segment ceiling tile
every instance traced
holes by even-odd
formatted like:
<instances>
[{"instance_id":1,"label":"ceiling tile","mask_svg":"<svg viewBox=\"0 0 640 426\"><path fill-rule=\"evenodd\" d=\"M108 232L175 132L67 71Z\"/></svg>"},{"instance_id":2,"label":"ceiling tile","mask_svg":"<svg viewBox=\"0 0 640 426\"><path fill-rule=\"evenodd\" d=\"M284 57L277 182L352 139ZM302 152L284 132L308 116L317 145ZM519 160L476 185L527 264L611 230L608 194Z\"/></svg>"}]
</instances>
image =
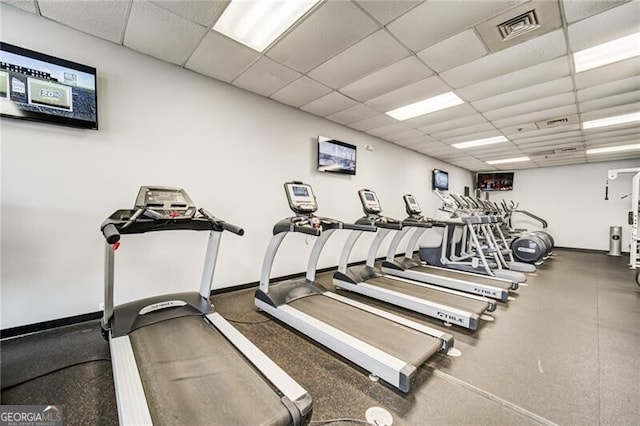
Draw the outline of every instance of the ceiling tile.
<instances>
[{"instance_id":1,"label":"ceiling tile","mask_svg":"<svg viewBox=\"0 0 640 426\"><path fill-rule=\"evenodd\" d=\"M636 125L628 128L622 129L613 129L605 127L600 128L596 129L590 129L585 131L584 140L587 141L592 141L597 140L601 138L626 137L631 136L636 137L640 131L640 123L636 123Z\"/></svg>"},{"instance_id":2,"label":"ceiling tile","mask_svg":"<svg viewBox=\"0 0 640 426\"><path fill-rule=\"evenodd\" d=\"M564 139L576 137L581 137L580 125L573 125L571 126L563 126L563 128L547 129L541 130L537 132L528 132L529 136L524 138L518 138L510 137L516 145L520 146L552 142L558 139Z\"/></svg>"},{"instance_id":3,"label":"ceiling tile","mask_svg":"<svg viewBox=\"0 0 640 426\"><path fill-rule=\"evenodd\" d=\"M437 72L441 72L472 61L485 55L487 50L482 43L473 30L467 30L421 51L416 55L421 59L430 67Z\"/></svg>"},{"instance_id":4,"label":"ceiling tile","mask_svg":"<svg viewBox=\"0 0 640 426\"><path fill-rule=\"evenodd\" d=\"M487 119L492 121L507 118L513 116L521 115L568 105L575 105L576 98L574 92L567 92L545 98L541 97L535 100L513 105L495 110L488 111L483 114Z\"/></svg>"},{"instance_id":5,"label":"ceiling tile","mask_svg":"<svg viewBox=\"0 0 640 426\"><path fill-rule=\"evenodd\" d=\"M54 2L48 1L42 2L42 0L39 4L41 14L48 18L97 37L119 44L121 41L130 5L130 2L100 2L60 1Z\"/></svg>"},{"instance_id":6,"label":"ceiling tile","mask_svg":"<svg viewBox=\"0 0 640 426\"><path fill-rule=\"evenodd\" d=\"M602 12L607 9L614 7L626 2L627 0L618 1L612 0L586 1L584 0L563 0L562 2L567 22L572 23Z\"/></svg>"},{"instance_id":7,"label":"ceiling tile","mask_svg":"<svg viewBox=\"0 0 640 426\"><path fill-rule=\"evenodd\" d=\"M383 138L389 135L394 134L400 133L404 131L410 130L410 128L403 123L396 122L396 123L382 127L367 131L366 133Z\"/></svg>"},{"instance_id":8,"label":"ceiling tile","mask_svg":"<svg viewBox=\"0 0 640 426\"><path fill-rule=\"evenodd\" d=\"M519 89L541 83L546 82L570 75L570 71L568 57L565 56L510 73L458 89L458 93L466 100L473 101Z\"/></svg>"},{"instance_id":9,"label":"ceiling tile","mask_svg":"<svg viewBox=\"0 0 640 426\"><path fill-rule=\"evenodd\" d=\"M626 93L631 91L640 90L640 75L638 76L632 77L595 86L583 89L577 91L577 97L580 102L584 102L613 95Z\"/></svg>"},{"instance_id":10,"label":"ceiling tile","mask_svg":"<svg viewBox=\"0 0 640 426\"><path fill-rule=\"evenodd\" d=\"M518 3L517 1L468 1L462 2L428 1L416 7L388 25L388 29L403 43L416 52L439 41L443 40L461 31L469 28L473 25L483 21Z\"/></svg>"},{"instance_id":11,"label":"ceiling tile","mask_svg":"<svg viewBox=\"0 0 640 426\"><path fill-rule=\"evenodd\" d=\"M308 72L322 63L378 29L378 25L353 3L345 1L329 1L321 5L318 9L267 52L267 56L302 72Z\"/></svg>"},{"instance_id":12,"label":"ceiling tile","mask_svg":"<svg viewBox=\"0 0 640 426\"><path fill-rule=\"evenodd\" d=\"M272 95L271 98L279 102L295 107L299 107L307 104L331 92L331 89L303 75L302 77L294 81L281 89Z\"/></svg>"},{"instance_id":13,"label":"ceiling tile","mask_svg":"<svg viewBox=\"0 0 640 426\"><path fill-rule=\"evenodd\" d=\"M635 134L619 135L615 136L611 136L597 135L600 137L593 137L589 139L585 139L585 144L589 146L602 145L624 145L628 143L634 143L634 144L638 142L638 130L634 129L636 130Z\"/></svg>"},{"instance_id":14,"label":"ceiling tile","mask_svg":"<svg viewBox=\"0 0 640 426\"><path fill-rule=\"evenodd\" d=\"M433 74L427 67L414 56L410 56L371 74L344 87L339 91L357 100L365 101L421 80Z\"/></svg>"},{"instance_id":15,"label":"ceiling tile","mask_svg":"<svg viewBox=\"0 0 640 426\"><path fill-rule=\"evenodd\" d=\"M631 1L576 23L569 25L568 30L568 35L570 48L574 52L587 48L628 35L638 32L638 26L640 22L640 2L636 1Z\"/></svg>"},{"instance_id":16,"label":"ceiling tile","mask_svg":"<svg viewBox=\"0 0 640 426\"><path fill-rule=\"evenodd\" d=\"M532 66L561 56L566 54L566 48L563 30L557 30L514 46L494 53L440 74L444 81L457 88L469 85Z\"/></svg>"},{"instance_id":17,"label":"ceiling tile","mask_svg":"<svg viewBox=\"0 0 640 426\"><path fill-rule=\"evenodd\" d=\"M205 1L199 0L157 0L151 2L157 5L194 22L210 28L223 12L230 0L209 0Z\"/></svg>"},{"instance_id":18,"label":"ceiling tile","mask_svg":"<svg viewBox=\"0 0 640 426\"><path fill-rule=\"evenodd\" d=\"M320 116L326 116L335 112L343 110L357 104L357 102L337 92L332 92L320 98L301 107L301 109L310 113Z\"/></svg>"},{"instance_id":19,"label":"ceiling tile","mask_svg":"<svg viewBox=\"0 0 640 426\"><path fill-rule=\"evenodd\" d=\"M194 71L225 82L230 82L234 79L248 66L260 57L259 53L241 44L214 31L209 31L188 60L185 67Z\"/></svg>"},{"instance_id":20,"label":"ceiling tile","mask_svg":"<svg viewBox=\"0 0 640 426\"><path fill-rule=\"evenodd\" d=\"M520 149L524 152L539 155L544 152L551 152L556 153L553 151L557 150L561 151L568 148L582 147L584 145L580 136L576 136L578 137L564 139L562 142L558 143L551 141L521 145L518 145Z\"/></svg>"},{"instance_id":21,"label":"ceiling tile","mask_svg":"<svg viewBox=\"0 0 640 426\"><path fill-rule=\"evenodd\" d=\"M275 62L268 58L263 57L255 63L235 80L233 81L233 85L264 96L269 96L299 77L299 73Z\"/></svg>"},{"instance_id":22,"label":"ceiling tile","mask_svg":"<svg viewBox=\"0 0 640 426\"><path fill-rule=\"evenodd\" d=\"M615 81L634 77L638 75L640 65L638 57L618 62L575 74L576 89L581 89L604 84Z\"/></svg>"},{"instance_id":23,"label":"ceiling tile","mask_svg":"<svg viewBox=\"0 0 640 426\"><path fill-rule=\"evenodd\" d=\"M389 135L387 135L383 138L395 142L400 142L404 141L411 140L424 136L424 134L419 131L415 129L411 129L400 132Z\"/></svg>"},{"instance_id":24,"label":"ceiling tile","mask_svg":"<svg viewBox=\"0 0 640 426\"><path fill-rule=\"evenodd\" d=\"M325 117L331 120L343 124L348 124L368 118L374 117L380 113L363 104L357 104L357 105L335 113Z\"/></svg>"},{"instance_id":25,"label":"ceiling tile","mask_svg":"<svg viewBox=\"0 0 640 426\"><path fill-rule=\"evenodd\" d=\"M462 142L465 142L473 140L497 137L502 135L498 130L491 126L491 128L487 130L481 131L476 133L471 136L467 135L462 135L456 136L449 138L444 138L438 137L438 139L444 143L451 145ZM483 149L487 149L494 145L485 145L477 148ZM495 144L494 146L503 145L510 142ZM435 135L432 136L436 137ZM467 151L467 149L464 150Z\"/></svg>"},{"instance_id":26,"label":"ceiling tile","mask_svg":"<svg viewBox=\"0 0 640 426\"><path fill-rule=\"evenodd\" d=\"M2 0L2 3L21 9L25 11L37 14L37 9L34 0Z\"/></svg>"},{"instance_id":27,"label":"ceiling tile","mask_svg":"<svg viewBox=\"0 0 640 426\"><path fill-rule=\"evenodd\" d=\"M377 0L373 1L369 0L357 0L356 3L364 9L368 13L374 17L377 21L384 25L388 24L392 20L403 14L413 7L422 2L421 1L407 0L400 1L394 0Z\"/></svg>"},{"instance_id":28,"label":"ceiling tile","mask_svg":"<svg viewBox=\"0 0 640 426\"><path fill-rule=\"evenodd\" d=\"M481 124L488 123L486 119L481 115L476 113L464 117L446 121L441 121L428 125L421 127L421 130L426 133L432 135L436 133L445 131L454 130L460 127L475 125Z\"/></svg>"},{"instance_id":29,"label":"ceiling tile","mask_svg":"<svg viewBox=\"0 0 640 426\"><path fill-rule=\"evenodd\" d=\"M504 135L511 139L522 137L530 133L534 133L540 131L535 123L524 123L516 125L504 127L500 129ZM545 129L545 131L549 131L551 129Z\"/></svg>"},{"instance_id":30,"label":"ceiling tile","mask_svg":"<svg viewBox=\"0 0 640 426\"><path fill-rule=\"evenodd\" d=\"M491 130L495 131L495 127L491 124L487 122L483 123L464 127L460 127L437 133L429 133L435 138L444 141L451 138L458 137L464 137L465 141L466 140L480 139L475 134L482 132L491 131Z\"/></svg>"},{"instance_id":31,"label":"ceiling tile","mask_svg":"<svg viewBox=\"0 0 640 426\"><path fill-rule=\"evenodd\" d=\"M464 104L438 111L411 119L404 122L411 127L422 128L439 122L457 119L460 119L467 116L477 114L477 112L469 104Z\"/></svg>"},{"instance_id":32,"label":"ceiling tile","mask_svg":"<svg viewBox=\"0 0 640 426\"><path fill-rule=\"evenodd\" d=\"M631 151L624 153L601 154L593 155L587 155L587 162L591 163L591 162L614 161L626 159L636 159L640 158L640 151Z\"/></svg>"},{"instance_id":33,"label":"ceiling tile","mask_svg":"<svg viewBox=\"0 0 640 426\"><path fill-rule=\"evenodd\" d=\"M543 98L555 94L569 92L573 90L572 78L568 76L563 78L558 79L526 87L498 95L472 102L471 103L475 108L482 112L489 111L529 101L533 101L539 98Z\"/></svg>"},{"instance_id":34,"label":"ceiling tile","mask_svg":"<svg viewBox=\"0 0 640 426\"><path fill-rule=\"evenodd\" d=\"M402 140L401 142L395 142L401 144L402 146L409 147L423 146L430 144L436 144L441 145L442 143L430 137L425 135L421 135L420 137L416 138Z\"/></svg>"},{"instance_id":35,"label":"ceiling tile","mask_svg":"<svg viewBox=\"0 0 640 426\"><path fill-rule=\"evenodd\" d=\"M171 63L182 65L192 53L207 31L206 27L194 23L146 1L137 1L132 4L123 44L135 50Z\"/></svg>"},{"instance_id":36,"label":"ceiling tile","mask_svg":"<svg viewBox=\"0 0 640 426\"><path fill-rule=\"evenodd\" d=\"M338 89L375 71L408 56L409 52L396 41L384 30L380 30L349 48L311 71L308 75L328 86Z\"/></svg>"},{"instance_id":37,"label":"ceiling tile","mask_svg":"<svg viewBox=\"0 0 640 426\"><path fill-rule=\"evenodd\" d=\"M598 110L621 105L625 105L635 103L638 111L640 111L640 89L635 91L632 91L622 94L615 95L580 103L580 109L582 113Z\"/></svg>"},{"instance_id":38,"label":"ceiling tile","mask_svg":"<svg viewBox=\"0 0 640 426\"><path fill-rule=\"evenodd\" d=\"M385 114L378 113L375 116L362 120L351 123L349 126L357 130L363 131L367 131L382 127L389 125L395 124L397 121L391 117Z\"/></svg>"},{"instance_id":39,"label":"ceiling tile","mask_svg":"<svg viewBox=\"0 0 640 426\"><path fill-rule=\"evenodd\" d=\"M537 140L546 136L551 135L550 138L557 137L558 134L565 134L562 132L570 132L580 130L580 124L570 124L570 125L539 129L534 122L527 125L520 131L510 128L503 129L503 133L510 139L519 144ZM576 134L580 134L578 131Z\"/></svg>"},{"instance_id":40,"label":"ceiling tile","mask_svg":"<svg viewBox=\"0 0 640 426\"><path fill-rule=\"evenodd\" d=\"M627 104L625 105L620 105L582 113L581 116L582 122L597 119L613 116L626 114L631 113L638 113L638 104Z\"/></svg>"},{"instance_id":41,"label":"ceiling tile","mask_svg":"<svg viewBox=\"0 0 640 426\"><path fill-rule=\"evenodd\" d=\"M443 83L437 76L433 76L385 94L376 98L370 100L365 103L381 112L386 112L427 98L445 93L451 90L450 87Z\"/></svg>"}]
</instances>

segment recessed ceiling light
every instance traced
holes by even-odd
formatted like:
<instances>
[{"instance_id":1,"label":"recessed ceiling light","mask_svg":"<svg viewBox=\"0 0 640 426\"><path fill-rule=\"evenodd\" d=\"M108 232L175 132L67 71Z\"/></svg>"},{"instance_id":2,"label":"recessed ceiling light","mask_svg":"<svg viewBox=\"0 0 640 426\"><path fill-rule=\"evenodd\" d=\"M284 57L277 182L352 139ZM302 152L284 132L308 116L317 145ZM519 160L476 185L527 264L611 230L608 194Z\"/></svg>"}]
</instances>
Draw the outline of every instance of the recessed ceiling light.
<instances>
[{"instance_id":1,"label":"recessed ceiling light","mask_svg":"<svg viewBox=\"0 0 640 426\"><path fill-rule=\"evenodd\" d=\"M235 0L230 2L214 26L213 29L255 50L262 52L275 40L315 5L320 1L318 0L311 1L297 0L259 1L249 1Z\"/></svg>"},{"instance_id":2,"label":"recessed ceiling light","mask_svg":"<svg viewBox=\"0 0 640 426\"><path fill-rule=\"evenodd\" d=\"M463 149L467 148L480 146L487 145L504 142L506 142L509 140L503 136L498 136L496 137L486 138L453 144L452 147L459 149Z\"/></svg>"},{"instance_id":3,"label":"recessed ceiling light","mask_svg":"<svg viewBox=\"0 0 640 426\"><path fill-rule=\"evenodd\" d=\"M434 112L465 103L451 91L446 93L433 97L386 112L386 114L396 119L401 121Z\"/></svg>"},{"instance_id":4,"label":"recessed ceiling light","mask_svg":"<svg viewBox=\"0 0 640 426\"><path fill-rule=\"evenodd\" d=\"M530 161L530 158L525 156L526 157L520 157L512 158L497 160L486 161L486 163L491 165L507 163Z\"/></svg>"},{"instance_id":5,"label":"recessed ceiling light","mask_svg":"<svg viewBox=\"0 0 640 426\"><path fill-rule=\"evenodd\" d=\"M630 145L612 146L609 147L589 149L585 152L588 154L592 154L611 153L629 151L636 150L640 150L640 144L634 144Z\"/></svg>"},{"instance_id":6,"label":"recessed ceiling light","mask_svg":"<svg viewBox=\"0 0 640 426\"><path fill-rule=\"evenodd\" d=\"M582 129L589 129L607 126L614 125L623 124L636 121L640 121L640 112L633 113L594 120L588 121L582 123Z\"/></svg>"},{"instance_id":7,"label":"recessed ceiling light","mask_svg":"<svg viewBox=\"0 0 640 426\"><path fill-rule=\"evenodd\" d=\"M640 55L640 32L630 35L586 49L573 53L576 72L577 73Z\"/></svg>"}]
</instances>

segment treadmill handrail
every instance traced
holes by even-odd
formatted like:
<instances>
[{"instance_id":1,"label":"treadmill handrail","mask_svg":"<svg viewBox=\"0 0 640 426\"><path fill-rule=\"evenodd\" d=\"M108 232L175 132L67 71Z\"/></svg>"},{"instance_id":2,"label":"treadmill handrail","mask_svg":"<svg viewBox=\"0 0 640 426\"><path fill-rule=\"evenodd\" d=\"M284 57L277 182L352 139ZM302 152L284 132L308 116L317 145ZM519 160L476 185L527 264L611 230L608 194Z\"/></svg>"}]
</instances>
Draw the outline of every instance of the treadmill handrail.
<instances>
[{"instance_id":1,"label":"treadmill handrail","mask_svg":"<svg viewBox=\"0 0 640 426\"><path fill-rule=\"evenodd\" d=\"M118 234L140 234L150 232L177 230L211 231L220 232L227 229L221 225L226 222L221 221L213 222L204 217L195 217L184 219L160 219L158 220L141 216L134 222L129 221L137 211L133 209L122 209L115 212L110 216L101 224L100 229L107 240L109 236L114 234L114 227Z\"/></svg>"}]
</instances>

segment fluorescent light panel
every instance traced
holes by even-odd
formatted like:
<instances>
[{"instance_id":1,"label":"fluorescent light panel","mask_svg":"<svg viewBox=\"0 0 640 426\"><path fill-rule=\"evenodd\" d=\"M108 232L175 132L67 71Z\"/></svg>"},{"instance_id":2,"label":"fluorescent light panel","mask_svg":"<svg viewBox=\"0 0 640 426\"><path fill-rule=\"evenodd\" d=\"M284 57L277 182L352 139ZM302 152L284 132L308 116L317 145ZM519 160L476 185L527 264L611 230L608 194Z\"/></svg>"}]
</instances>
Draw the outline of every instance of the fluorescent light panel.
<instances>
[{"instance_id":1,"label":"fluorescent light panel","mask_svg":"<svg viewBox=\"0 0 640 426\"><path fill-rule=\"evenodd\" d=\"M214 26L213 29L255 50L262 52L320 0L309 1L299 0L261 0L253 1L233 0L227 7Z\"/></svg>"},{"instance_id":2,"label":"fluorescent light panel","mask_svg":"<svg viewBox=\"0 0 640 426\"><path fill-rule=\"evenodd\" d=\"M640 112L633 113L622 115L610 117L588 121L582 123L582 129L589 129L596 128L613 125L623 124L636 121L640 121Z\"/></svg>"},{"instance_id":3,"label":"fluorescent light panel","mask_svg":"<svg viewBox=\"0 0 640 426\"><path fill-rule=\"evenodd\" d=\"M525 156L525 157L510 158L506 159L496 160L486 161L485 163L492 165L519 162L530 161L530 158Z\"/></svg>"},{"instance_id":4,"label":"fluorescent light panel","mask_svg":"<svg viewBox=\"0 0 640 426\"><path fill-rule=\"evenodd\" d=\"M386 112L386 114L396 119L401 121L409 119L458 105L465 103L451 91L443 94L430 98Z\"/></svg>"},{"instance_id":5,"label":"fluorescent light panel","mask_svg":"<svg viewBox=\"0 0 640 426\"><path fill-rule=\"evenodd\" d=\"M636 33L631 35L624 37L576 52L573 54L576 71L576 73L599 67L605 65L634 57L640 55L640 33Z\"/></svg>"},{"instance_id":6,"label":"fluorescent light panel","mask_svg":"<svg viewBox=\"0 0 640 426\"><path fill-rule=\"evenodd\" d=\"M509 140L503 136L498 136L496 137L486 138L453 144L452 147L459 149L463 149L467 148L487 145L504 142L506 142Z\"/></svg>"},{"instance_id":7,"label":"fluorescent light panel","mask_svg":"<svg viewBox=\"0 0 640 426\"><path fill-rule=\"evenodd\" d=\"M611 153L629 151L636 150L640 150L640 144L634 144L630 145L612 146L609 147L589 149L586 152L586 154L594 154Z\"/></svg>"}]
</instances>

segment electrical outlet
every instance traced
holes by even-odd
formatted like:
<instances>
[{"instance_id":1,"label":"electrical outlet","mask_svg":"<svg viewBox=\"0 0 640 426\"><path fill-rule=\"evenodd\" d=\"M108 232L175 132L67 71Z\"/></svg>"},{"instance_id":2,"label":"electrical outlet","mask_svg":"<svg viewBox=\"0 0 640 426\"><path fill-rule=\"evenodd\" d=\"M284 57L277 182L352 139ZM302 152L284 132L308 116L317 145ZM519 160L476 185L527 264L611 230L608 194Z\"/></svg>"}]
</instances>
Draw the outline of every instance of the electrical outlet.
<instances>
[{"instance_id":1,"label":"electrical outlet","mask_svg":"<svg viewBox=\"0 0 640 426\"><path fill-rule=\"evenodd\" d=\"M99 311L104 311L104 303L99 303L98 306Z\"/></svg>"}]
</instances>

